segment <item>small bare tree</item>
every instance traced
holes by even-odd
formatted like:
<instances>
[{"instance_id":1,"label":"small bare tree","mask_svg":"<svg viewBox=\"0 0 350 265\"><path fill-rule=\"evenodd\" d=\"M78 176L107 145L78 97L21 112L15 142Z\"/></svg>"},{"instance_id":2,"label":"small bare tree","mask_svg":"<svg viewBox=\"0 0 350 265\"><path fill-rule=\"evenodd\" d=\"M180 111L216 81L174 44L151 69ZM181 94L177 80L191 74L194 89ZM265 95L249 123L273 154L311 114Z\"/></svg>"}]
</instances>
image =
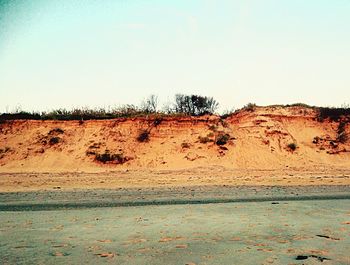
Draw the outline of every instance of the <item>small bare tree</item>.
<instances>
[{"instance_id":1,"label":"small bare tree","mask_svg":"<svg viewBox=\"0 0 350 265\"><path fill-rule=\"evenodd\" d=\"M153 113L157 112L158 102L158 98L157 96L152 94L153 95L151 95L142 101L141 106L142 111L146 112L147 113Z\"/></svg>"}]
</instances>

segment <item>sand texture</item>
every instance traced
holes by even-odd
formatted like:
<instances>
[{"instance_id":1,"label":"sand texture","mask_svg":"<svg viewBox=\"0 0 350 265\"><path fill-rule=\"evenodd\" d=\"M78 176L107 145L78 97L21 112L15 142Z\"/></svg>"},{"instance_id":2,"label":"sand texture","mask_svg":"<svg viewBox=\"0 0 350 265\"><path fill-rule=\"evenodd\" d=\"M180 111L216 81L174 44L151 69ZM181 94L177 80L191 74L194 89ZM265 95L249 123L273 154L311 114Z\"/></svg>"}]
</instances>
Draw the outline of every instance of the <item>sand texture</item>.
<instances>
[{"instance_id":1,"label":"sand texture","mask_svg":"<svg viewBox=\"0 0 350 265\"><path fill-rule=\"evenodd\" d=\"M217 116L187 117L165 117L160 119L153 116L125 119L74 121L45 121L23 120L8 121L0 123L0 191L15 191L48 189L103 188L192 185L312 185L350 184L350 141L341 142L337 141L337 130L340 122L326 120L322 122L317 121L315 110L311 108L295 107L259 107L254 111L243 110L223 119ZM97 157L108 153L114 160L105 163L98 161ZM146 130L149 134L149 139L141 143L137 138ZM350 125L345 125L345 131L350 133ZM296 149L292 150L288 145L296 144ZM218 142L223 135L224 143Z\"/></svg>"}]
</instances>

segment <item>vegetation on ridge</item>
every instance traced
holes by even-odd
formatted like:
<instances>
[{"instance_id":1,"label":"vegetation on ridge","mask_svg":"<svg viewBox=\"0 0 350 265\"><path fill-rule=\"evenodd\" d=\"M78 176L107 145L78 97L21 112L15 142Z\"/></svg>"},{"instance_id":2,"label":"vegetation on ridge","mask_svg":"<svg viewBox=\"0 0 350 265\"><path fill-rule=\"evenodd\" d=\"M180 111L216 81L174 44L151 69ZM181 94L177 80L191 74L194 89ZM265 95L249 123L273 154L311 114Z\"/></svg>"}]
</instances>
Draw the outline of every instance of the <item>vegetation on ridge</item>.
<instances>
[{"instance_id":1,"label":"vegetation on ridge","mask_svg":"<svg viewBox=\"0 0 350 265\"><path fill-rule=\"evenodd\" d=\"M157 118L154 125L159 125L163 116L200 116L208 114L210 115L216 113L219 103L213 97L209 97L197 95L192 95L176 94L173 103L168 103L160 109L157 95L151 95L142 101L140 106L130 105L129 104L111 108L76 108L69 110L63 108L53 110L49 112L29 112L18 109L12 112L0 114L0 121L23 119L24 120L79 120L81 125L84 120L95 120L119 118L125 118L142 117L154 114ZM312 106L302 103L284 105L271 105L267 107L296 107L309 108L317 111L317 120L321 122L327 119L340 122L345 117L350 117L350 105L345 105L338 107L320 107ZM241 111L246 111L253 112L259 107L254 103L249 103L242 108L237 110L232 109L223 112L220 119L225 119L230 116Z\"/></svg>"}]
</instances>

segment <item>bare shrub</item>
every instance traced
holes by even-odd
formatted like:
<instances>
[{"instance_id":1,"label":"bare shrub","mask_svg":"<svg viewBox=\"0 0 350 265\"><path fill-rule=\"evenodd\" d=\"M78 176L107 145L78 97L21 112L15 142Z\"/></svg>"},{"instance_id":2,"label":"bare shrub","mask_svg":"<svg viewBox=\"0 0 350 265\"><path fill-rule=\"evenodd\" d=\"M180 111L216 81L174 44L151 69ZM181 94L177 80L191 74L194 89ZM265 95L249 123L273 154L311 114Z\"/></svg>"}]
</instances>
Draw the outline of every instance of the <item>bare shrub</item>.
<instances>
[{"instance_id":1,"label":"bare shrub","mask_svg":"<svg viewBox=\"0 0 350 265\"><path fill-rule=\"evenodd\" d=\"M198 139L200 143L205 144L209 142L213 142L212 141L209 137L206 136L206 137L199 136Z\"/></svg>"},{"instance_id":2,"label":"bare shrub","mask_svg":"<svg viewBox=\"0 0 350 265\"><path fill-rule=\"evenodd\" d=\"M49 135L59 134L63 134L64 132L65 131L60 128L55 128L51 130L50 130L48 134Z\"/></svg>"},{"instance_id":3,"label":"bare shrub","mask_svg":"<svg viewBox=\"0 0 350 265\"><path fill-rule=\"evenodd\" d=\"M155 95L150 95L148 98L144 99L142 103L141 104L141 110L146 113L153 113L157 112L158 102L158 97Z\"/></svg>"},{"instance_id":4,"label":"bare shrub","mask_svg":"<svg viewBox=\"0 0 350 265\"><path fill-rule=\"evenodd\" d=\"M149 140L149 136L150 132L147 130L141 130L137 138L137 141L142 142L148 142Z\"/></svg>"},{"instance_id":5,"label":"bare shrub","mask_svg":"<svg viewBox=\"0 0 350 265\"><path fill-rule=\"evenodd\" d=\"M247 111L253 112L253 110L254 112L257 106L255 103L247 103L249 104L245 105L243 109Z\"/></svg>"},{"instance_id":6,"label":"bare shrub","mask_svg":"<svg viewBox=\"0 0 350 265\"><path fill-rule=\"evenodd\" d=\"M208 129L214 132L217 131L217 126L215 125L209 125Z\"/></svg>"},{"instance_id":7,"label":"bare shrub","mask_svg":"<svg viewBox=\"0 0 350 265\"><path fill-rule=\"evenodd\" d=\"M348 136L346 132L346 123L345 121L341 121L338 126L337 133L337 141L341 143L344 143L348 140Z\"/></svg>"},{"instance_id":8,"label":"bare shrub","mask_svg":"<svg viewBox=\"0 0 350 265\"><path fill-rule=\"evenodd\" d=\"M214 133L212 132L211 132L207 134L207 137L212 138L210 137L214 137Z\"/></svg>"},{"instance_id":9,"label":"bare shrub","mask_svg":"<svg viewBox=\"0 0 350 265\"><path fill-rule=\"evenodd\" d=\"M181 146L184 150L186 148L190 148L190 144L186 142L183 142L181 145Z\"/></svg>"}]
</instances>

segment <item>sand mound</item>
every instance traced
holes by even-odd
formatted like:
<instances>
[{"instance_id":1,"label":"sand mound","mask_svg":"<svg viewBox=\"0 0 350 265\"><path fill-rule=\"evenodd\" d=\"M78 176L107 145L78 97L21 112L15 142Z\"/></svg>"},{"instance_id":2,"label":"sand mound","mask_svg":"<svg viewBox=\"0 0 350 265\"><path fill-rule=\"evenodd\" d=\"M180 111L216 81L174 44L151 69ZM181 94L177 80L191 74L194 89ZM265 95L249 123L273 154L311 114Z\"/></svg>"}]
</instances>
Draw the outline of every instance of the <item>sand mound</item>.
<instances>
[{"instance_id":1,"label":"sand mound","mask_svg":"<svg viewBox=\"0 0 350 265\"><path fill-rule=\"evenodd\" d=\"M0 172L101 172L130 169L169 170L187 169L197 167L223 167L227 169L270 169L295 168L314 169L322 167L350 168L350 142L340 143L337 139L338 122L325 121L321 122L316 120L316 113L312 108L292 107L259 107L252 111L241 111L225 119L215 116L191 117L166 117L160 120L152 117L125 119L77 121L45 121L23 120L8 121L0 124ZM349 132L349 125L344 129Z\"/></svg>"}]
</instances>

